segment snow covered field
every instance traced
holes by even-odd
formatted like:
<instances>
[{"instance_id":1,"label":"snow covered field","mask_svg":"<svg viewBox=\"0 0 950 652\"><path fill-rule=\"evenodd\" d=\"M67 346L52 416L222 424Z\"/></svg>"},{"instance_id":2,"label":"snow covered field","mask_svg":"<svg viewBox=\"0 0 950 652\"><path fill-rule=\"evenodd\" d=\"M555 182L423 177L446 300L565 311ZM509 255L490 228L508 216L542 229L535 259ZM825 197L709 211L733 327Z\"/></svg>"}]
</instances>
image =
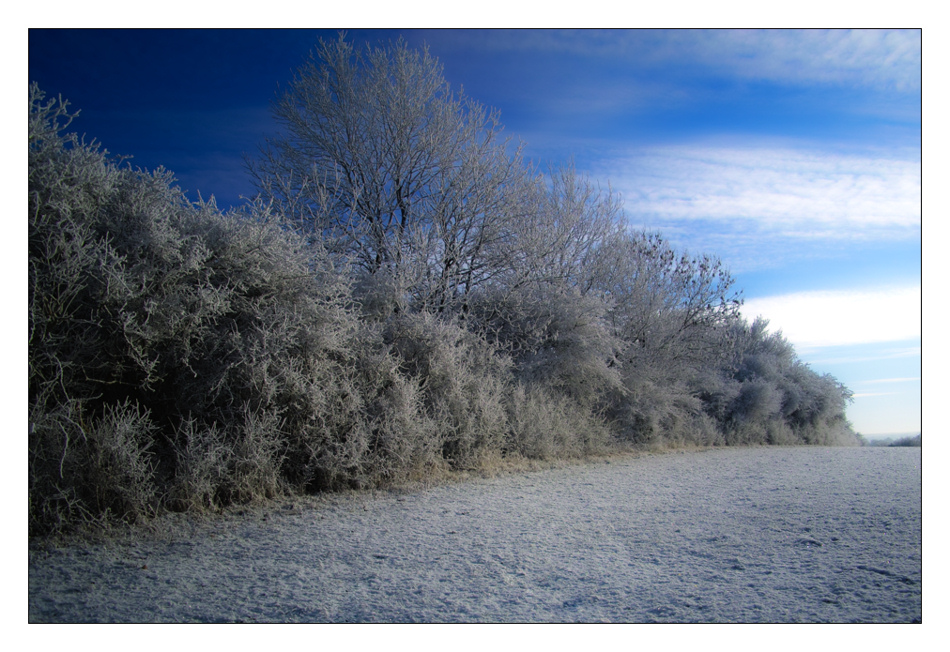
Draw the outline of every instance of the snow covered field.
<instances>
[{"instance_id":1,"label":"snow covered field","mask_svg":"<svg viewBox=\"0 0 950 652\"><path fill-rule=\"evenodd\" d=\"M36 622L910 622L921 619L921 448L768 448L762 447L653 454L468 482L413 492L334 496L297 502L198 523L176 516L169 519L169 534L114 543L45 549L31 547L29 563L29 621Z\"/></svg>"}]
</instances>

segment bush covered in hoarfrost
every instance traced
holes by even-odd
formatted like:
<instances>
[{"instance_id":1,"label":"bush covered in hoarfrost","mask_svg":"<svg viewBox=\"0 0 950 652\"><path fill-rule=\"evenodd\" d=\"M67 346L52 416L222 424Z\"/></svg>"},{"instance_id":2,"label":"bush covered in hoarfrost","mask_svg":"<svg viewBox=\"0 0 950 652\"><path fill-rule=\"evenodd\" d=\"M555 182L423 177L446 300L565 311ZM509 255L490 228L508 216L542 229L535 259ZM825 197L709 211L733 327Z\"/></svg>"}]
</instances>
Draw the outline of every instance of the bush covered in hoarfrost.
<instances>
[{"instance_id":1,"label":"bush covered in hoarfrost","mask_svg":"<svg viewBox=\"0 0 950 652\"><path fill-rule=\"evenodd\" d=\"M359 322L348 281L321 252L274 223L266 205L251 205L243 214L223 215L211 204L195 206L185 201L166 172L147 173L120 167L93 144L59 132L69 117L63 102L47 102L34 86L31 91L29 174L30 214L29 326L30 330L30 526L41 529L106 513L133 519L164 506L181 510L270 496L288 489L364 484L400 477L436 456L437 423L425 409L421 387L406 377L378 334Z\"/></svg>"}]
</instances>

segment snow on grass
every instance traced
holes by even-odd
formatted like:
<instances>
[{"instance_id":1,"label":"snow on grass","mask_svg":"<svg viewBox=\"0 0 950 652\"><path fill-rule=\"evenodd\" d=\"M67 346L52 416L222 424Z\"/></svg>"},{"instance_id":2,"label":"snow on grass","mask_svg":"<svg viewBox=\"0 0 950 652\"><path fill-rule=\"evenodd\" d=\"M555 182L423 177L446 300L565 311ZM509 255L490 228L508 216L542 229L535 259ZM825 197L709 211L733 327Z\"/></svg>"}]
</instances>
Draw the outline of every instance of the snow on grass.
<instances>
[{"instance_id":1,"label":"snow on grass","mask_svg":"<svg viewBox=\"0 0 950 652\"><path fill-rule=\"evenodd\" d=\"M765 447L667 453L461 483L410 493L332 496L177 527L172 534L103 544L70 545L50 549L30 547L29 618L31 622L907 622L921 619L921 449Z\"/></svg>"}]
</instances>

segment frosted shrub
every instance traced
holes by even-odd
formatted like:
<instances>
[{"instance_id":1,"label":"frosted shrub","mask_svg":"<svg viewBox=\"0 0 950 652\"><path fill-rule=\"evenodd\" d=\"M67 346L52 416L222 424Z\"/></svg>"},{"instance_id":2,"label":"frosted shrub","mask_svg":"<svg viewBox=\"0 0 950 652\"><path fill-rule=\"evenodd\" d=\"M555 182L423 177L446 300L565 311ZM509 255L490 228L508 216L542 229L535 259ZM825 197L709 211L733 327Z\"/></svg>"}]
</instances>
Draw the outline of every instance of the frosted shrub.
<instances>
[{"instance_id":1,"label":"frosted shrub","mask_svg":"<svg viewBox=\"0 0 950 652\"><path fill-rule=\"evenodd\" d=\"M563 396L557 396L537 385L526 385L518 383L511 392L507 400L509 430L506 450L532 459L549 459L579 456L604 452L609 447L611 435L602 418Z\"/></svg>"},{"instance_id":2,"label":"frosted shrub","mask_svg":"<svg viewBox=\"0 0 950 652\"><path fill-rule=\"evenodd\" d=\"M280 471L282 460L282 442L283 422L274 408L253 412L246 407L243 422L238 422L239 431L232 447L230 476L233 480L225 487L228 494L222 502L244 502L260 498L272 498L280 492L283 484L280 477Z\"/></svg>"},{"instance_id":3,"label":"frosted shrub","mask_svg":"<svg viewBox=\"0 0 950 652\"><path fill-rule=\"evenodd\" d=\"M512 355L518 379L530 384L540 383L585 405L593 405L603 393L620 388L621 382L616 356L623 343L614 337L605 319L607 307L603 300L593 296L583 296L577 291L563 285L550 285L532 289L524 288L516 291L483 293L472 301L472 327Z\"/></svg>"},{"instance_id":4,"label":"frosted shrub","mask_svg":"<svg viewBox=\"0 0 950 652\"><path fill-rule=\"evenodd\" d=\"M54 102L44 104L35 86L30 96L29 237L29 379L32 457L31 524L58 518L47 509L52 501L70 513L141 512L139 495L106 500L118 478L142 478L142 467L135 459L153 459L171 501L184 505L219 504L273 494L280 487L276 474L293 476L300 434L321 415L313 407L335 410L355 372L350 348L359 324L350 306L348 281L335 271L326 253L279 227L267 206L256 204L240 214L222 215L212 204L190 205L163 170L152 174L118 167L97 146L58 133L66 109ZM336 458L358 466L366 446L347 420L330 448ZM124 432L118 415L137 424L136 455L117 455L118 448L131 445L129 437L104 444L108 426L97 431L91 424L111 422L117 434ZM90 459L106 473L69 475L48 459ZM145 428L128 410L147 416L155 428Z\"/></svg>"},{"instance_id":5,"label":"frosted shrub","mask_svg":"<svg viewBox=\"0 0 950 652\"><path fill-rule=\"evenodd\" d=\"M38 410L31 404L28 450L29 529L31 534L53 532L60 530L81 520L90 513L78 494L70 471L73 466L72 460L81 444L82 431L75 417L82 407L76 402L70 402L53 409Z\"/></svg>"},{"instance_id":6,"label":"frosted shrub","mask_svg":"<svg viewBox=\"0 0 950 652\"><path fill-rule=\"evenodd\" d=\"M784 406L786 420L803 442L825 445L856 445L857 438L845 416L846 406L851 399L852 393L828 374L820 375L803 365L798 364L783 378L786 388L786 393L795 395L795 401Z\"/></svg>"},{"instance_id":7,"label":"frosted shrub","mask_svg":"<svg viewBox=\"0 0 950 652\"><path fill-rule=\"evenodd\" d=\"M87 478L82 484L87 487L95 487L95 500L90 501L98 512L111 512L132 520L152 513L156 503L156 489L153 483L155 459L150 451L155 427L146 411L126 401L122 404L107 407L103 417L97 421L88 433L89 446L83 448L87 456L79 463Z\"/></svg>"},{"instance_id":8,"label":"frosted shrub","mask_svg":"<svg viewBox=\"0 0 950 652\"><path fill-rule=\"evenodd\" d=\"M726 440L717 420L704 412L692 415L689 425L690 443L702 446L718 446L726 444Z\"/></svg>"},{"instance_id":9,"label":"frosted shrub","mask_svg":"<svg viewBox=\"0 0 950 652\"><path fill-rule=\"evenodd\" d=\"M730 406L729 417L726 423L726 437L729 444L786 444L797 443L791 428L785 422L782 415L784 393L773 381L760 377L753 377L740 384L738 393Z\"/></svg>"},{"instance_id":10,"label":"frosted shrub","mask_svg":"<svg viewBox=\"0 0 950 652\"><path fill-rule=\"evenodd\" d=\"M548 459L556 456L558 452L565 449L566 440L573 434L564 429L566 420L560 403L552 399L539 388L526 389L524 385L518 384L512 391L508 401L509 419L509 442L507 448L529 458Z\"/></svg>"},{"instance_id":11,"label":"frosted shrub","mask_svg":"<svg viewBox=\"0 0 950 652\"><path fill-rule=\"evenodd\" d=\"M783 396L781 391L768 380L757 378L742 384L738 395L734 401L733 408L733 418L746 421L764 423L779 416L781 412Z\"/></svg>"},{"instance_id":12,"label":"frosted shrub","mask_svg":"<svg viewBox=\"0 0 950 652\"><path fill-rule=\"evenodd\" d=\"M627 378L624 394L616 399L612 407L611 413L621 438L635 443L664 446L671 444L676 439L681 438L683 428L689 417L688 407L694 407L692 398L679 388L658 383L646 378Z\"/></svg>"},{"instance_id":13,"label":"frosted shrub","mask_svg":"<svg viewBox=\"0 0 950 652\"><path fill-rule=\"evenodd\" d=\"M69 401L58 409L32 415L29 448L30 532L55 532L77 524L95 522L106 515L132 522L153 514L158 504L158 493L155 481L156 460L150 449L155 428L146 411L128 402L108 407L102 417L96 418L88 415L79 401Z\"/></svg>"},{"instance_id":14,"label":"frosted shrub","mask_svg":"<svg viewBox=\"0 0 950 652\"><path fill-rule=\"evenodd\" d=\"M442 452L443 435L438 431L438 422L426 413L424 393L416 382L398 373L396 369L397 361L389 357L385 363L387 367L384 381L372 384L373 401L368 416L373 439L370 462L376 484L423 478L440 473L444 467Z\"/></svg>"},{"instance_id":15,"label":"frosted shrub","mask_svg":"<svg viewBox=\"0 0 950 652\"><path fill-rule=\"evenodd\" d=\"M710 367L698 371L688 382L688 387L702 402L704 412L719 423L724 422L730 412L733 403L739 393L741 384L733 378L721 368Z\"/></svg>"},{"instance_id":16,"label":"frosted shrub","mask_svg":"<svg viewBox=\"0 0 950 652\"><path fill-rule=\"evenodd\" d=\"M382 270L375 274L363 273L359 274L358 281L354 287L354 298L359 303L363 317L372 322L384 322L395 314L407 311L409 298L408 292L409 281L403 274Z\"/></svg>"},{"instance_id":17,"label":"frosted shrub","mask_svg":"<svg viewBox=\"0 0 950 652\"><path fill-rule=\"evenodd\" d=\"M603 302L593 297L585 297L570 292L558 293L545 298L545 327L542 337L535 350L521 359L520 376L526 379L544 382L585 405L591 405L600 394L620 386L619 368L613 364L621 343L613 337L604 319L606 308Z\"/></svg>"},{"instance_id":18,"label":"frosted shrub","mask_svg":"<svg viewBox=\"0 0 950 652\"><path fill-rule=\"evenodd\" d=\"M751 325L742 323L737 337L736 362L731 377L740 383L740 391L730 407L730 413L723 423L731 443L752 443L856 445L858 440L845 416L845 410L852 393L829 375L821 376L796 359L794 349L780 333L767 333L768 321L760 318Z\"/></svg>"},{"instance_id":19,"label":"frosted shrub","mask_svg":"<svg viewBox=\"0 0 950 652\"><path fill-rule=\"evenodd\" d=\"M387 328L386 339L400 360L400 369L415 381L421 389L427 414L433 421L442 441L443 456L455 468L466 468L479 465L480 457L501 451L506 427L506 416L503 403L508 375L509 362L485 341L454 324L440 321L428 312L394 318Z\"/></svg>"},{"instance_id":20,"label":"frosted shrub","mask_svg":"<svg viewBox=\"0 0 950 652\"><path fill-rule=\"evenodd\" d=\"M302 378L306 388L301 413L308 417L292 429L290 436L291 447L289 475L299 489L332 489L342 487L365 487L402 481L440 466L442 439L425 404L424 393L418 382L399 371L400 360L386 351L377 333L369 331L359 340L352 364L339 370L332 380Z\"/></svg>"},{"instance_id":21,"label":"frosted shrub","mask_svg":"<svg viewBox=\"0 0 950 652\"><path fill-rule=\"evenodd\" d=\"M218 489L224 485L227 472L229 451L221 429L214 424L206 426L200 425L191 419L186 419L179 427L174 441L175 455L175 473L170 489L169 504L174 509L181 510L213 508L216 504Z\"/></svg>"}]
</instances>

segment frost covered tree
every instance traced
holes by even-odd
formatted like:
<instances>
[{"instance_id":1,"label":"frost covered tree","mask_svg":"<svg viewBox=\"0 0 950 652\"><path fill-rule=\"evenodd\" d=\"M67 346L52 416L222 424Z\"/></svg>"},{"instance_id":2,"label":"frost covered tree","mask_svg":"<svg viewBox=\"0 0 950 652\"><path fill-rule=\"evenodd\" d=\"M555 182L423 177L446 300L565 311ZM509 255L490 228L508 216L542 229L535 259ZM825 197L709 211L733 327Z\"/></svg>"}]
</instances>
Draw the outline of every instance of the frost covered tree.
<instances>
[{"instance_id":1,"label":"frost covered tree","mask_svg":"<svg viewBox=\"0 0 950 652\"><path fill-rule=\"evenodd\" d=\"M273 202L301 229L328 242L336 252L347 255L364 274L398 280L423 305L442 309L460 299L493 274L505 227L519 210L519 191L526 178L518 147L509 151L509 142L501 138L500 116L460 93L456 94L444 79L441 66L426 50L412 50L401 40L388 47L357 50L341 36L336 42L321 42L273 108L283 133L263 147L260 160L248 162L262 196Z\"/></svg>"},{"instance_id":2,"label":"frost covered tree","mask_svg":"<svg viewBox=\"0 0 950 652\"><path fill-rule=\"evenodd\" d=\"M705 443L718 443L718 438L704 416L702 393L709 380L718 387L719 367L730 359L732 331L729 326L737 320L741 300L733 288L734 280L720 261L708 255L692 256L678 252L657 234L625 231L613 238L603 249L595 286L610 303L609 321L624 347L618 359L625 391L615 394L611 402L612 417L624 436L637 440L684 437Z\"/></svg>"},{"instance_id":3,"label":"frost covered tree","mask_svg":"<svg viewBox=\"0 0 950 652\"><path fill-rule=\"evenodd\" d=\"M511 223L506 231L505 254L499 262L505 267L501 284L513 290L529 285L558 284L569 285L582 294L602 294L603 276L610 273L614 258L610 251L626 229L621 198L609 186L606 190L579 172L572 163L551 167L548 174L535 176L531 186L524 188L519 219Z\"/></svg>"}]
</instances>

